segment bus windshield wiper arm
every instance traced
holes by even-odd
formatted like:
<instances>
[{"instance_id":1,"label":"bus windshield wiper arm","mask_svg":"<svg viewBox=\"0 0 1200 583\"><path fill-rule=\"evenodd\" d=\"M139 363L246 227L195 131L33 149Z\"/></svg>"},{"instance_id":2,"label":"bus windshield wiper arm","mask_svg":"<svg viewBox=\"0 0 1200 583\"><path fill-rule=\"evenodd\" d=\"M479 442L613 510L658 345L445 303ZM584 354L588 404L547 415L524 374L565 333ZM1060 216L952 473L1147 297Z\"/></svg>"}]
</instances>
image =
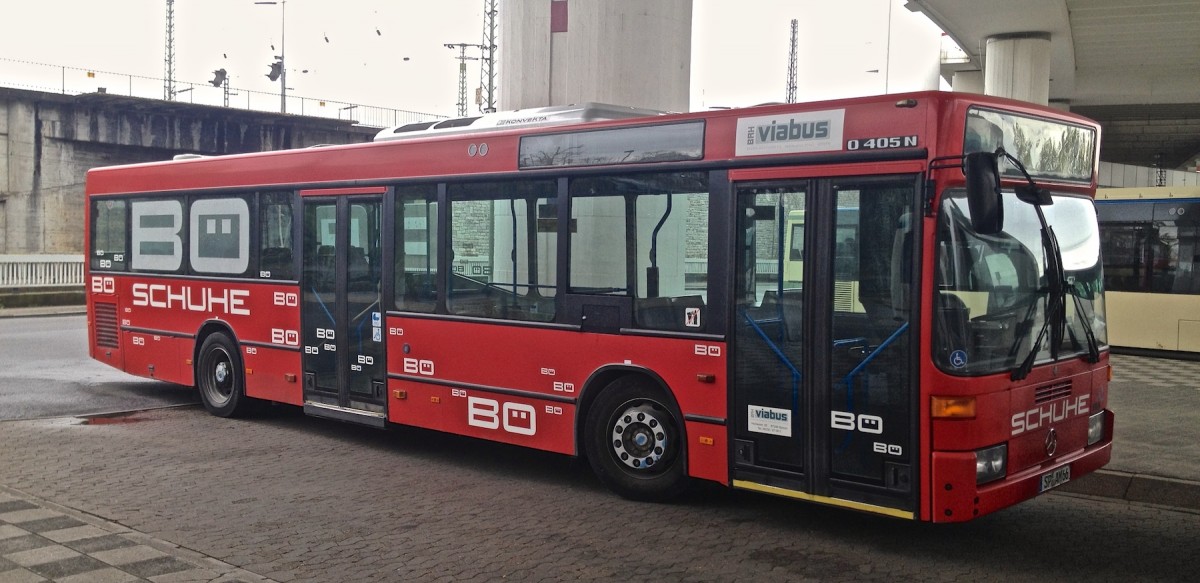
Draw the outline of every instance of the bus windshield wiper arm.
<instances>
[{"instance_id":1,"label":"bus windshield wiper arm","mask_svg":"<svg viewBox=\"0 0 1200 583\"><path fill-rule=\"evenodd\" d=\"M1019 367L1012 372L1011 380L1020 380L1025 378L1031 370L1047 331L1050 333L1050 351L1052 359L1057 359L1066 322L1065 299L1065 275L1060 246L1052 228L1047 221L1041 206L1053 204L1053 199L1050 193L1038 186L1019 159L1000 148L996 153L1010 161L1022 174L1028 182L1027 186L1016 187L1016 194L1018 199L1033 206L1039 221L1046 260L1045 276L1047 280L1049 291L1044 323L1029 353Z\"/></svg>"},{"instance_id":2,"label":"bus windshield wiper arm","mask_svg":"<svg viewBox=\"0 0 1200 583\"><path fill-rule=\"evenodd\" d=\"M1094 333L1090 320L1085 311L1081 298L1073 292L1072 295L1081 326L1087 343L1088 355L1088 361L1094 363L1099 362L1100 358L1099 349L1099 345Z\"/></svg>"},{"instance_id":3,"label":"bus windshield wiper arm","mask_svg":"<svg viewBox=\"0 0 1200 583\"><path fill-rule=\"evenodd\" d=\"M1057 295L1051 294L1047 299L1047 305L1043 324L1027 356L1017 368L1012 371L1010 378L1015 381L1025 379L1030 372L1038 354L1040 353L1042 342L1055 319L1061 303ZM1052 346L1052 356L1056 358L1057 350Z\"/></svg>"}]
</instances>

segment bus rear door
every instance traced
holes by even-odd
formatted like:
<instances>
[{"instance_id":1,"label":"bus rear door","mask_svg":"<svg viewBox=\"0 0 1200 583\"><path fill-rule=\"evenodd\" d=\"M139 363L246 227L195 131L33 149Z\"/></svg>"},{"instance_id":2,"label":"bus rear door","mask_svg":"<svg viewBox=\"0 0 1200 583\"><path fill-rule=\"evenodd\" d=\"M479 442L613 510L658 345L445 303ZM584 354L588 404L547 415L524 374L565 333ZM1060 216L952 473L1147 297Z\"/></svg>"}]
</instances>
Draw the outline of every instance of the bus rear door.
<instances>
[{"instance_id":1,"label":"bus rear door","mask_svg":"<svg viewBox=\"0 0 1200 583\"><path fill-rule=\"evenodd\" d=\"M386 424L384 336L381 291L383 258L381 242L382 196L312 196L313 191L304 191L303 220L302 327L305 413L381 427Z\"/></svg>"},{"instance_id":2,"label":"bus rear door","mask_svg":"<svg viewBox=\"0 0 1200 583\"><path fill-rule=\"evenodd\" d=\"M920 175L891 175L884 177L791 178L786 170L735 173L736 183L736 276L730 416L735 440L733 477L735 486L910 518L916 513L917 407L916 333L910 321L920 268L914 263L914 220Z\"/></svg>"}]
</instances>

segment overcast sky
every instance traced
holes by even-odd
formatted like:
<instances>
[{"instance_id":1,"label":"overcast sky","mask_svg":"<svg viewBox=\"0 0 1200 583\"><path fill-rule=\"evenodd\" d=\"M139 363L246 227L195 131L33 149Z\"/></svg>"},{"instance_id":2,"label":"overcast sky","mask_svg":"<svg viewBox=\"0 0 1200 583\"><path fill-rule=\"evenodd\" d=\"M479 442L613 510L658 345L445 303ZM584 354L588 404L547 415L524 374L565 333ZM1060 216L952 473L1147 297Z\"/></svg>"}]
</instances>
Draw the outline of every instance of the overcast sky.
<instances>
[{"instance_id":1,"label":"overcast sky","mask_svg":"<svg viewBox=\"0 0 1200 583\"><path fill-rule=\"evenodd\" d=\"M935 87L940 31L922 16L903 9L904 0L694 0L691 109L748 105L784 100L791 18L800 20L798 84L801 101L880 93ZM288 0L286 7L286 49L289 95L334 101L454 115L457 98L457 52L442 46L446 43L481 43L483 0ZM4 0L5 32L0 37L0 82L44 90L95 91L98 86L119 93L161 98L164 63L166 0ZM279 85L264 76L282 44L280 5L256 5L254 0L175 0L176 89L196 85L191 95L181 94L179 100L219 104L221 92L206 84L216 68L228 70L232 87L250 90L232 98L234 106L277 107ZM480 83L479 62L469 62L468 86L471 93ZM65 70L30 63L66 66Z\"/></svg>"}]
</instances>

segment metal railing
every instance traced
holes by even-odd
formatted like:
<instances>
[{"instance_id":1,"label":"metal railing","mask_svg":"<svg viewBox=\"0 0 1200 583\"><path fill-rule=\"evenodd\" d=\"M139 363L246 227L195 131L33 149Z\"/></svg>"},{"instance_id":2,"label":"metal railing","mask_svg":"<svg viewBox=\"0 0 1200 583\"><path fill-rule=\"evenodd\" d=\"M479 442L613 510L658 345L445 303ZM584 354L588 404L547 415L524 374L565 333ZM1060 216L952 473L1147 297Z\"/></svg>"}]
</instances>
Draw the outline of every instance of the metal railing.
<instances>
[{"instance_id":1,"label":"metal railing","mask_svg":"<svg viewBox=\"0 0 1200 583\"><path fill-rule=\"evenodd\" d=\"M0 288L34 288L79 287L83 285L84 263L84 255L47 255L0 255Z\"/></svg>"},{"instance_id":2,"label":"metal railing","mask_svg":"<svg viewBox=\"0 0 1200 583\"><path fill-rule=\"evenodd\" d=\"M163 99L164 81L160 78L4 58L0 58L0 86L37 91L75 95L90 93L103 93L153 99ZM408 123L448 118L443 115L324 99L289 95L287 99L287 113L316 117L351 120L360 125L383 128ZM225 106L225 89L206 82L195 82L175 80L175 101L214 106ZM279 92L266 92L230 87L229 108L278 113L280 105Z\"/></svg>"}]
</instances>

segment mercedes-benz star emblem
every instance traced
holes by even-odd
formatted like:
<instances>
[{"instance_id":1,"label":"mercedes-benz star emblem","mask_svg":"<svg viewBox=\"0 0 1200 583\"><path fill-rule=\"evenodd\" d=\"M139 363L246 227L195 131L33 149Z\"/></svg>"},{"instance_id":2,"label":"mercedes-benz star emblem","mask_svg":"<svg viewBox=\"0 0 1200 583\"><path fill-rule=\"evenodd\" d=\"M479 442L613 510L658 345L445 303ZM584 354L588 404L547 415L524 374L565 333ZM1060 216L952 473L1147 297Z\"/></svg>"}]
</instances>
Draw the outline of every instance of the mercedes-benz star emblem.
<instances>
[{"instance_id":1,"label":"mercedes-benz star emblem","mask_svg":"<svg viewBox=\"0 0 1200 583\"><path fill-rule=\"evenodd\" d=\"M1052 427L1047 434L1045 441L1045 449L1047 456L1051 456L1055 455L1057 448L1057 431Z\"/></svg>"}]
</instances>

